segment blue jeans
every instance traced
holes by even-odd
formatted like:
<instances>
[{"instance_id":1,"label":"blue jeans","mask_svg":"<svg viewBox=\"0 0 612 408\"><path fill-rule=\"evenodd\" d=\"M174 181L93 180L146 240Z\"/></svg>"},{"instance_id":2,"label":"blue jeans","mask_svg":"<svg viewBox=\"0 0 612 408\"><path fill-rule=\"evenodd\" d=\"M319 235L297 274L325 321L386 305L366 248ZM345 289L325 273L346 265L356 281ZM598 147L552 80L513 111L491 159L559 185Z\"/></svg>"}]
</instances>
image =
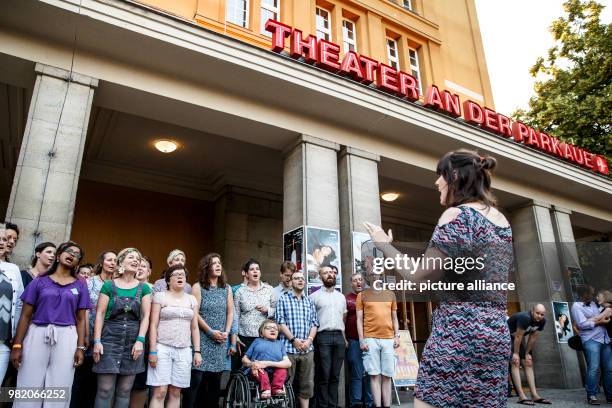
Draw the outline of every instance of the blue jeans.
<instances>
[{"instance_id":1,"label":"blue jeans","mask_svg":"<svg viewBox=\"0 0 612 408\"><path fill-rule=\"evenodd\" d=\"M587 365L586 386L587 398L593 396L597 396L599 390L600 366L603 370L605 395L608 400L612 399L612 345L600 343L593 340L589 340L583 343L583 347Z\"/></svg>"},{"instance_id":2,"label":"blue jeans","mask_svg":"<svg viewBox=\"0 0 612 408\"><path fill-rule=\"evenodd\" d=\"M362 352L360 348L358 340L348 339L349 345L346 357L350 371L350 388L349 397L351 406L363 404L363 396L365 392L366 406L372 406L373 402L369 382L369 376L365 375L365 372L363 364Z\"/></svg>"}]
</instances>

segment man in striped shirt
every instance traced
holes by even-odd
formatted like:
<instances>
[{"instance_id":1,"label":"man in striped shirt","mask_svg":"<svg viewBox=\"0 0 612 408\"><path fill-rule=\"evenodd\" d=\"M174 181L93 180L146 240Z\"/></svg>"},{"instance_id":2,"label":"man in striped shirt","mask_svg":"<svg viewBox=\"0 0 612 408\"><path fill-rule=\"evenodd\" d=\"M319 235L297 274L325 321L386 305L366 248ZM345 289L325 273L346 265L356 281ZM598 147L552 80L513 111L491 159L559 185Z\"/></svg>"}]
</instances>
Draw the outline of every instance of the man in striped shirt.
<instances>
[{"instance_id":1,"label":"man in striped shirt","mask_svg":"<svg viewBox=\"0 0 612 408\"><path fill-rule=\"evenodd\" d=\"M277 304L275 316L277 322L280 326L281 338L285 343L287 354L292 364L289 370L289 376L294 385L294 391L302 408L307 408L314 389L314 352L313 343L319 324L314 303L304 294L305 282L304 273L297 271L292 274L292 290L282 295Z\"/></svg>"}]
</instances>

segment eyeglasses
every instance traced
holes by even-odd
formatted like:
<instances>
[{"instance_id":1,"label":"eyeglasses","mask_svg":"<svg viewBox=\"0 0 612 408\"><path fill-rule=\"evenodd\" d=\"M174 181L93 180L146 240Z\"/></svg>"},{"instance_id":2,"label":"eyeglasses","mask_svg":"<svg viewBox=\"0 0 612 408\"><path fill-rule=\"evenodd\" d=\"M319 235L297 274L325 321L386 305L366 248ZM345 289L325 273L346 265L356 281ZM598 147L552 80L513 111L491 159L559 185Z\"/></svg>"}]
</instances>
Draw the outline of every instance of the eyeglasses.
<instances>
[{"instance_id":1,"label":"eyeglasses","mask_svg":"<svg viewBox=\"0 0 612 408\"><path fill-rule=\"evenodd\" d=\"M79 259L80 259L82 255L80 253L73 250L69 248L68 248L64 250L64 252L69 254Z\"/></svg>"},{"instance_id":2,"label":"eyeglasses","mask_svg":"<svg viewBox=\"0 0 612 408\"><path fill-rule=\"evenodd\" d=\"M184 277L182 278L186 277L186 274L182 273L175 273L171 274L171 277Z\"/></svg>"},{"instance_id":3,"label":"eyeglasses","mask_svg":"<svg viewBox=\"0 0 612 408\"><path fill-rule=\"evenodd\" d=\"M277 330L279 329L275 326L264 326L264 330Z\"/></svg>"}]
</instances>

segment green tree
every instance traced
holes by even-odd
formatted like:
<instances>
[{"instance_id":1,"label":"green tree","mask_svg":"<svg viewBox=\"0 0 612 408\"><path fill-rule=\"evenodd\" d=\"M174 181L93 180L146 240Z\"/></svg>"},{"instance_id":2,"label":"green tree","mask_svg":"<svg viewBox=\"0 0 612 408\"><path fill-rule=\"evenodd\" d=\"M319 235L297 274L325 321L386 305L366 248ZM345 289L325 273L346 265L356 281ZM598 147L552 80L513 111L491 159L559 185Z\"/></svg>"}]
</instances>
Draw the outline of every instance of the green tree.
<instances>
[{"instance_id":1,"label":"green tree","mask_svg":"<svg viewBox=\"0 0 612 408\"><path fill-rule=\"evenodd\" d=\"M597 154L605 156L612 170L612 86L612 49L611 24L603 24L599 19L603 6L595 1L568 0L563 5L565 12L563 16L553 22L550 29L556 44L549 50L546 58L539 57L530 71L531 75L539 79L534 86L535 95L529 100L529 109L514 111L513 118Z\"/></svg>"}]
</instances>

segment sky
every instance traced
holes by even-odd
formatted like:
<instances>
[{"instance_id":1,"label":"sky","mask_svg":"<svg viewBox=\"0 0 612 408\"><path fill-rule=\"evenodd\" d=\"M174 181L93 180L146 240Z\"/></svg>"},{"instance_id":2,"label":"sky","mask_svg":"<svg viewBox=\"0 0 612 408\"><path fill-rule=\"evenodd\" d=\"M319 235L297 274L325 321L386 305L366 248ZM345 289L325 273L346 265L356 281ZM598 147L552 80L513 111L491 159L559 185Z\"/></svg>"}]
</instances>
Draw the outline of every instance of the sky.
<instances>
[{"instance_id":1,"label":"sky","mask_svg":"<svg viewBox=\"0 0 612 408\"><path fill-rule=\"evenodd\" d=\"M529 99L533 94L534 78L530 77L529 70L539 56L546 57L549 48L554 44L549 28L552 22L563 14L563 0L476 0L476 5L487 65L493 92L495 107L498 112L510 115L518 108L527 108ZM612 0L600 0L600 3L607 6L602 13L602 20L609 23L612 19Z\"/></svg>"}]
</instances>

